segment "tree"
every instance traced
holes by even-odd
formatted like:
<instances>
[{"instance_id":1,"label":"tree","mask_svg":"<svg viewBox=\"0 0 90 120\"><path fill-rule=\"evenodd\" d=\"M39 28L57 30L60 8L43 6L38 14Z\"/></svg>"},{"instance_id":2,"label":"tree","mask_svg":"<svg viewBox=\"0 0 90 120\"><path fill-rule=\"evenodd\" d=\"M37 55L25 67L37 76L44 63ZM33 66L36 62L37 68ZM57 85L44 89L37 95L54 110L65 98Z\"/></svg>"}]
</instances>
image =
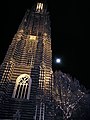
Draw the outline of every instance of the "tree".
<instances>
[{"instance_id":1,"label":"tree","mask_svg":"<svg viewBox=\"0 0 90 120\"><path fill-rule=\"evenodd\" d=\"M87 108L87 111L90 110L90 105L88 109L87 107L88 106L87 104L89 104L89 98L87 94L85 92L85 88L84 91L82 90L80 86L79 81L74 78L74 80L70 75L60 72L62 71L56 71L54 74L54 98L56 106L55 105L56 116L58 116L59 115L61 119L61 114L59 114L59 111L63 113L62 118L64 120L70 120L68 119L72 120L70 119L78 120L75 118L79 117L81 117L77 114L81 112L81 111L84 107L84 105L86 110ZM85 110L83 110L83 115L85 112ZM86 107L85 105L86 104ZM58 112L58 115L57 114Z\"/></svg>"}]
</instances>

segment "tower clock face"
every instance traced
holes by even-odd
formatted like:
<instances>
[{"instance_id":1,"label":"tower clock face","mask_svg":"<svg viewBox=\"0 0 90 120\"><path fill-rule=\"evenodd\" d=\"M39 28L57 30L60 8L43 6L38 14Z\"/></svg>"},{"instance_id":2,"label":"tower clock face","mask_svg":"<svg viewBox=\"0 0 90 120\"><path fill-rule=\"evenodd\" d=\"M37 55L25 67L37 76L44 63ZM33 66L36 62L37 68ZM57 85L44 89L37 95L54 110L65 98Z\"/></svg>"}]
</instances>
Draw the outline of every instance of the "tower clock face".
<instances>
[{"instance_id":1,"label":"tower clock face","mask_svg":"<svg viewBox=\"0 0 90 120\"><path fill-rule=\"evenodd\" d=\"M22 74L17 78L17 82L23 84L25 84L29 82L30 76L27 74Z\"/></svg>"}]
</instances>

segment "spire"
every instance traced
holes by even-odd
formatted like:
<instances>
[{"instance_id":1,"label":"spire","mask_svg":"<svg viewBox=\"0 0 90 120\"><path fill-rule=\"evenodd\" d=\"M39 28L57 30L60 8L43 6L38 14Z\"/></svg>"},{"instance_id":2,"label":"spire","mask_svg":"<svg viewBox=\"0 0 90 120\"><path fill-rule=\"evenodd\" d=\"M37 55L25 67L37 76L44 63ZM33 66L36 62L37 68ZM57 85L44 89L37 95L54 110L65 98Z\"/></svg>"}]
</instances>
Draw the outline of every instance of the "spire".
<instances>
[{"instance_id":1,"label":"spire","mask_svg":"<svg viewBox=\"0 0 90 120\"><path fill-rule=\"evenodd\" d=\"M35 4L36 2L36 10L37 12L41 12L41 13L46 11L47 10L46 1L47 0L36 0Z\"/></svg>"},{"instance_id":2,"label":"spire","mask_svg":"<svg viewBox=\"0 0 90 120\"><path fill-rule=\"evenodd\" d=\"M43 3L37 3L36 10L38 12L43 12Z\"/></svg>"}]
</instances>

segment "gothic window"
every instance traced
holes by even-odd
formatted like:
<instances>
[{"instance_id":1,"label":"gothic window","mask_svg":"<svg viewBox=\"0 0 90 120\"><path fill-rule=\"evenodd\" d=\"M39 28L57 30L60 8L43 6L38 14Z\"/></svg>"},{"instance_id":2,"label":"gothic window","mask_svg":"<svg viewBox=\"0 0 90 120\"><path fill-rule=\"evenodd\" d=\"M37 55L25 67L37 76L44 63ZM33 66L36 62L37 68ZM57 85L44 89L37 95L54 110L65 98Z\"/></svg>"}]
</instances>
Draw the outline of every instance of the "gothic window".
<instances>
[{"instance_id":1,"label":"gothic window","mask_svg":"<svg viewBox=\"0 0 90 120\"><path fill-rule=\"evenodd\" d=\"M31 86L31 81L32 83L30 76L26 74L21 74L16 80L15 88L14 89L12 97L14 98L23 99L29 99Z\"/></svg>"},{"instance_id":2,"label":"gothic window","mask_svg":"<svg viewBox=\"0 0 90 120\"><path fill-rule=\"evenodd\" d=\"M37 3L36 11L39 12L42 10L43 10L43 3Z\"/></svg>"}]
</instances>

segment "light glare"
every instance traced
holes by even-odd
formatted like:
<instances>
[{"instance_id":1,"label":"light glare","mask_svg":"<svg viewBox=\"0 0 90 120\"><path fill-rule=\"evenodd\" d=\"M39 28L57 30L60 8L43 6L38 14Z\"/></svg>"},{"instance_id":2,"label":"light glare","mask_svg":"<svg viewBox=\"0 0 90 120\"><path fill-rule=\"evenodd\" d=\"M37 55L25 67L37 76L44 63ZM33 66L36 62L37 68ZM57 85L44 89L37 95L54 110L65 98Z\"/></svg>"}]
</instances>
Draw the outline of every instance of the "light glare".
<instances>
[{"instance_id":1,"label":"light glare","mask_svg":"<svg viewBox=\"0 0 90 120\"><path fill-rule=\"evenodd\" d=\"M61 61L60 57L59 59L58 57L56 60L56 63L60 63Z\"/></svg>"}]
</instances>

